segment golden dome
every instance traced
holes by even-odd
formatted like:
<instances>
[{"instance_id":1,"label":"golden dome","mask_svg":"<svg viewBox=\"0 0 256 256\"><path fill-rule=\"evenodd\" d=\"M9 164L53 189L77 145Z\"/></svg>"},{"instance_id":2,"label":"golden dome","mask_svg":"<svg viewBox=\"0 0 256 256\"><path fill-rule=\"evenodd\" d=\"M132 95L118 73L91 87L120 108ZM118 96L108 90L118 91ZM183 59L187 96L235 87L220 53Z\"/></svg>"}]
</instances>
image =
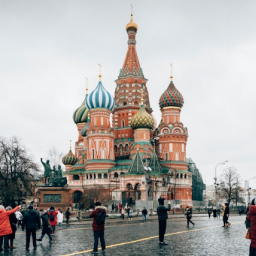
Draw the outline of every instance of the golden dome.
<instances>
[{"instance_id":1,"label":"golden dome","mask_svg":"<svg viewBox=\"0 0 256 256\"><path fill-rule=\"evenodd\" d=\"M131 14L131 18L130 22L126 25L126 29L127 31L131 29L137 31L138 30L138 26L137 25L133 20L133 14Z\"/></svg>"}]
</instances>

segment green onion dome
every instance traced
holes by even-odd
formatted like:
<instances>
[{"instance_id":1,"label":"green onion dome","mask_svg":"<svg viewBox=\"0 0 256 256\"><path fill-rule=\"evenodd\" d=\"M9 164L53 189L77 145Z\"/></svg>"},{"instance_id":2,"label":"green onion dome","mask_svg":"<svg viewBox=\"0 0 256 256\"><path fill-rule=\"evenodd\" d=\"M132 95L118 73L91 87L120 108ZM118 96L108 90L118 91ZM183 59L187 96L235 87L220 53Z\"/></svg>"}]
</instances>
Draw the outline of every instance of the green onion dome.
<instances>
[{"instance_id":1,"label":"green onion dome","mask_svg":"<svg viewBox=\"0 0 256 256\"><path fill-rule=\"evenodd\" d=\"M165 92L162 94L159 100L159 104L160 108L161 109L165 107L169 107L171 106L183 108L182 107L184 103L184 100L182 94L178 91L174 85L173 81L171 76L171 80L169 85Z\"/></svg>"},{"instance_id":2,"label":"green onion dome","mask_svg":"<svg viewBox=\"0 0 256 256\"><path fill-rule=\"evenodd\" d=\"M74 165L77 161L77 157L73 154L71 149L70 149L68 154L63 157L62 160L63 164L66 165Z\"/></svg>"},{"instance_id":3,"label":"green onion dome","mask_svg":"<svg viewBox=\"0 0 256 256\"><path fill-rule=\"evenodd\" d=\"M76 109L73 114L73 121L76 123L74 124L83 123L87 122L88 117L88 113L89 111L86 106L85 103L86 99L88 95L88 88L86 88L86 94L85 98L79 108Z\"/></svg>"},{"instance_id":4,"label":"green onion dome","mask_svg":"<svg viewBox=\"0 0 256 256\"><path fill-rule=\"evenodd\" d=\"M133 129L143 128L152 129L153 129L154 125L155 122L153 117L145 110L145 107L142 103L139 110L131 119L131 123L130 124Z\"/></svg>"}]
</instances>

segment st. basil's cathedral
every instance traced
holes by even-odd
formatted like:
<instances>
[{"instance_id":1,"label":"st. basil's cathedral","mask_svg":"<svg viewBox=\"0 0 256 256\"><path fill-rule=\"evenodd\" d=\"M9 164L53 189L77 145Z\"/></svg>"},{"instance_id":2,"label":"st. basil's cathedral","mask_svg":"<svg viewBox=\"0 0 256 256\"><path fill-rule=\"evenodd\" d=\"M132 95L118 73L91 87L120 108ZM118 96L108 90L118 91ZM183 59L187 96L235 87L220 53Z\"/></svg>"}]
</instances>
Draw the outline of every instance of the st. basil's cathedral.
<instances>
[{"instance_id":1,"label":"st. basil's cathedral","mask_svg":"<svg viewBox=\"0 0 256 256\"><path fill-rule=\"evenodd\" d=\"M72 203L78 203L82 196L95 188L100 189L101 200L107 199L117 203L144 206L146 201L154 203L160 196L172 201L172 205L179 205L183 208L187 205L192 205L192 174L189 170L186 155L186 149L188 134L187 129L180 120L180 115L184 102L183 96L174 85L172 74L169 84L159 99L159 105L161 112L161 120L158 127L152 113L147 86L147 80L144 76L136 50L136 35L138 28L131 14L131 20L126 26L128 37L128 48L123 65L119 72L113 97L112 92L108 92L104 87L100 72L98 85L90 94L86 87L86 94L81 106L74 111L73 120L77 127L78 133L78 138L75 144L75 151L73 155L71 148L69 152L62 160L66 169L64 174L67 178L68 186L72 195Z\"/></svg>"}]
</instances>

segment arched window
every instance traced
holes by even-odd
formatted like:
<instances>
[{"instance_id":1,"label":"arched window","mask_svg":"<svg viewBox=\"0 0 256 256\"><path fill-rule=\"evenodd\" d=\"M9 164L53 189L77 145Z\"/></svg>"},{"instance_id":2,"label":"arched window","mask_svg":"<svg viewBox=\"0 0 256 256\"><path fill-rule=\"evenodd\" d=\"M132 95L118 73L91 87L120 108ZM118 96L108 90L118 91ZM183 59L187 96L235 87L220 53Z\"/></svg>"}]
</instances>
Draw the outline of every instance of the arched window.
<instances>
[{"instance_id":1,"label":"arched window","mask_svg":"<svg viewBox=\"0 0 256 256\"><path fill-rule=\"evenodd\" d=\"M179 178L179 174L177 172L176 177L177 178Z\"/></svg>"},{"instance_id":2,"label":"arched window","mask_svg":"<svg viewBox=\"0 0 256 256\"><path fill-rule=\"evenodd\" d=\"M82 198L82 192L80 191L75 191L72 196L73 202L74 203L79 203Z\"/></svg>"},{"instance_id":3,"label":"arched window","mask_svg":"<svg viewBox=\"0 0 256 256\"><path fill-rule=\"evenodd\" d=\"M90 179L92 179L92 174L90 174Z\"/></svg>"},{"instance_id":4,"label":"arched window","mask_svg":"<svg viewBox=\"0 0 256 256\"><path fill-rule=\"evenodd\" d=\"M123 106L126 106L127 104L128 103L124 101L123 104Z\"/></svg>"},{"instance_id":5,"label":"arched window","mask_svg":"<svg viewBox=\"0 0 256 256\"><path fill-rule=\"evenodd\" d=\"M114 145L114 150L116 154L117 152L117 147L118 146Z\"/></svg>"},{"instance_id":6,"label":"arched window","mask_svg":"<svg viewBox=\"0 0 256 256\"><path fill-rule=\"evenodd\" d=\"M98 175L98 179L102 179L102 174L100 172Z\"/></svg>"},{"instance_id":7,"label":"arched window","mask_svg":"<svg viewBox=\"0 0 256 256\"><path fill-rule=\"evenodd\" d=\"M121 143L119 146L119 153L121 157L123 154L123 145Z\"/></svg>"},{"instance_id":8,"label":"arched window","mask_svg":"<svg viewBox=\"0 0 256 256\"><path fill-rule=\"evenodd\" d=\"M125 144L125 151L128 152L129 150L129 145L127 144Z\"/></svg>"},{"instance_id":9,"label":"arched window","mask_svg":"<svg viewBox=\"0 0 256 256\"><path fill-rule=\"evenodd\" d=\"M121 127L124 128L125 126L125 118L122 118L121 123Z\"/></svg>"},{"instance_id":10,"label":"arched window","mask_svg":"<svg viewBox=\"0 0 256 256\"><path fill-rule=\"evenodd\" d=\"M184 176L185 180L187 178L187 174L185 174Z\"/></svg>"},{"instance_id":11,"label":"arched window","mask_svg":"<svg viewBox=\"0 0 256 256\"><path fill-rule=\"evenodd\" d=\"M73 175L73 180L79 180L79 175Z\"/></svg>"},{"instance_id":12,"label":"arched window","mask_svg":"<svg viewBox=\"0 0 256 256\"><path fill-rule=\"evenodd\" d=\"M96 174L94 174L94 179L96 179Z\"/></svg>"},{"instance_id":13,"label":"arched window","mask_svg":"<svg viewBox=\"0 0 256 256\"><path fill-rule=\"evenodd\" d=\"M104 179L108 179L108 176L105 172L104 175Z\"/></svg>"},{"instance_id":14,"label":"arched window","mask_svg":"<svg viewBox=\"0 0 256 256\"><path fill-rule=\"evenodd\" d=\"M180 178L183 178L183 174L180 174Z\"/></svg>"},{"instance_id":15,"label":"arched window","mask_svg":"<svg viewBox=\"0 0 256 256\"><path fill-rule=\"evenodd\" d=\"M118 172L115 172L114 174L114 178L118 178L119 174L118 176Z\"/></svg>"}]
</instances>

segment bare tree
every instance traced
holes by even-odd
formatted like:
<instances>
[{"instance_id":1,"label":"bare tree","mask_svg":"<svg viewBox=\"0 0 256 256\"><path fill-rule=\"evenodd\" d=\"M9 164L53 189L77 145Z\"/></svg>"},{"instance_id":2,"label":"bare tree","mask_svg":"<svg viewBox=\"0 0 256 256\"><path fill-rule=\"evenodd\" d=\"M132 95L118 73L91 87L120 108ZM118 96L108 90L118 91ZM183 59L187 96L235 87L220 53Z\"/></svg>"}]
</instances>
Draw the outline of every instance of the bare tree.
<instances>
[{"instance_id":1,"label":"bare tree","mask_svg":"<svg viewBox=\"0 0 256 256\"><path fill-rule=\"evenodd\" d=\"M51 149L49 151L48 149L47 156L48 154L47 159L49 159L52 164L52 166L55 166L57 170L58 165L62 165L62 161L61 161L64 154L61 152L59 152L57 148L53 145Z\"/></svg>"},{"instance_id":2,"label":"bare tree","mask_svg":"<svg viewBox=\"0 0 256 256\"><path fill-rule=\"evenodd\" d=\"M34 161L33 163L32 157L28 155L28 152L25 147L21 144L19 140L15 137L8 139L0 137L0 198L5 206L10 205L14 206L17 202L19 205L23 197L32 195L33 193L31 185L31 181L36 173L39 172L38 166Z\"/></svg>"},{"instance_id":3,"label":"bare tree","mask_svg":"<svg viewBox=\"0 0 256 256\"><path fill-rule=\"evenodd\" d=\"M102 186L96 186L96 187L85 190L85 194L82 199L82 203L84 204L84 209L93 208L95 202L100 201L102 205L107 204L110 199L110 197L108 193L106 193L106 189Z\"/></svg>"},{"instance_id":4,"label":"bare tree","mask_svg":"<svg viewBox=\"0 0 256 256\"><path fill-rule=\"evenodd\" d=\"M242 198L240 195L240 194L242 191L242 189L240 185L241 181L241 179L235 167L230 167L226 169L225 169L223 174L221 176L220 187L219 185L218 192L219 196L220 196L226 199L229 204L232 200L233 201L237 204L238 202L242 202Z\"/></svg>"}]
</instances>

